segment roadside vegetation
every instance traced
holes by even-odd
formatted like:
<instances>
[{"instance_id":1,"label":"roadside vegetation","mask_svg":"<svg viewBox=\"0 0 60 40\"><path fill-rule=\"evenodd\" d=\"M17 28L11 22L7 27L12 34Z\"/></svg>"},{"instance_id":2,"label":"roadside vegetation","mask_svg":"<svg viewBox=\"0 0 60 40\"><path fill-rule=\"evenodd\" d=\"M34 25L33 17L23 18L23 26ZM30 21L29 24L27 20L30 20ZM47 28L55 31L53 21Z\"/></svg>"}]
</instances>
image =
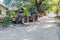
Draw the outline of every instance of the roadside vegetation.
<instances>
[{"instance_id":1,"label":"roadside vegetation","mask_svg":"<svg viewBox=\"0 0 60 40\"><path fill-rule=\"evenodd\" d=\"M46 15L50 13L51 12L56 12L54 13L58 14L57 10L58 11L60 7L60 0L4 0L4 4L5 4L7 8L11 8L7 11L7 15L2 19L2 24L6 26L7 25L13 24L12 23L12 22L17 23L21 23L19 22L23 23L33 21L37 21L39 17L45 16Z\"/></svg>"}]
</instances>

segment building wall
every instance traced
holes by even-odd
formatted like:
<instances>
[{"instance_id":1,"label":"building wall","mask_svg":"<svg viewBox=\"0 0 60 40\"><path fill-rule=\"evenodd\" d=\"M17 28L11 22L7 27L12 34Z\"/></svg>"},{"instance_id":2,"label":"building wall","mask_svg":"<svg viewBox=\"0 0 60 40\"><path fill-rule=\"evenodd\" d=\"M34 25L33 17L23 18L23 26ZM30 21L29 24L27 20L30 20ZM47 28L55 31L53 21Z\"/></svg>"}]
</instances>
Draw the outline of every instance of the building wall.
<instances>
[{"instance_id":1,"label":"building wall","mask_svg":"<svg viewBox=\"0 0 60 40\"><path fill-rule=\"evenodd\" d=\"M6 8L5 8L1 6L0 5L0 9L1 11L2 9L1 14L3 17L6 16L6 12L7 12Z\"/></svg>"}]
</instances>

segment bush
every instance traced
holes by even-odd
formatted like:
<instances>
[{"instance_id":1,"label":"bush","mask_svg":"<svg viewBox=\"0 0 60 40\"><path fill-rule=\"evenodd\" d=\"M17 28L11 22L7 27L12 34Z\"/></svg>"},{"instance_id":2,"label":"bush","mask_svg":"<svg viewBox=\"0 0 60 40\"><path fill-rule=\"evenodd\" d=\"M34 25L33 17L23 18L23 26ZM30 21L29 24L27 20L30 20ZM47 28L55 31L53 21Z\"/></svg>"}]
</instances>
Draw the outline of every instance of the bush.
<instances>
[{"instance_id":1,"label":"bush","mask_svg":"<svg viewBox=\"0 0 60 40\"><path fill-rule=\"evenodd\" d=\"M2 25L5 26L12 24L11 19L11 17L7 15L8 16L5 16L2 20Z\"/></svg>"}]
</instances>

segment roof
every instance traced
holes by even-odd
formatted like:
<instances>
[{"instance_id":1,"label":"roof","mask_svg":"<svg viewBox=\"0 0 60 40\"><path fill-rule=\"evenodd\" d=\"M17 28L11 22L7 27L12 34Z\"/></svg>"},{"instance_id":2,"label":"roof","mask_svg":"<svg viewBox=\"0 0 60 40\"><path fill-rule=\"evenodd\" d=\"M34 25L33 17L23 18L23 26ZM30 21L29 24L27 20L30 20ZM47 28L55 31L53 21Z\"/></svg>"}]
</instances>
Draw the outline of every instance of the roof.
<instances>
[{"instance_id":1,"label":"roof","mask_svg":"<svg viewBox=\"0 0 60 40\"><path fill-rule=\"evenodd\" d=\"M8 10L9 9L1 4L0 5L1 6Z\"/></svg>"}]
</instances>

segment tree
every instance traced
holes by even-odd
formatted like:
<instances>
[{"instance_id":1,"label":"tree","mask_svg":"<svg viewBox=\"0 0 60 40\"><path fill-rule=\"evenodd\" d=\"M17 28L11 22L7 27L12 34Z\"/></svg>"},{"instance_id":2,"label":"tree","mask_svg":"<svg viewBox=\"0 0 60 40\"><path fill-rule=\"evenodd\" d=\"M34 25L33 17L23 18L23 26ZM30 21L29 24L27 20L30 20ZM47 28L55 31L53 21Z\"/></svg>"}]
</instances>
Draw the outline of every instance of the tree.
<instances>
[{"instance_id":1,"label":"tree","mask_svg":"<svg viewBox=\"0 0 60 40\"><path fill-rule=\"evenodd\" d=\"M30 4L36 7L38 12L41 13L46 12L57 11L55 10L59 9L60 1L59 3L60 0L13 0L15 2L12 2L12 4L13 6L18 8L27 2L32 3ZM58 4L59 4L59 5L58 6ZM11 0L10 0L10 1L11 1Z\"/></svg>"}]
</instances>

